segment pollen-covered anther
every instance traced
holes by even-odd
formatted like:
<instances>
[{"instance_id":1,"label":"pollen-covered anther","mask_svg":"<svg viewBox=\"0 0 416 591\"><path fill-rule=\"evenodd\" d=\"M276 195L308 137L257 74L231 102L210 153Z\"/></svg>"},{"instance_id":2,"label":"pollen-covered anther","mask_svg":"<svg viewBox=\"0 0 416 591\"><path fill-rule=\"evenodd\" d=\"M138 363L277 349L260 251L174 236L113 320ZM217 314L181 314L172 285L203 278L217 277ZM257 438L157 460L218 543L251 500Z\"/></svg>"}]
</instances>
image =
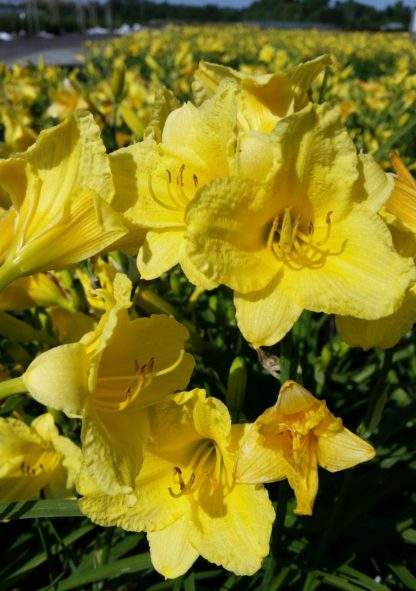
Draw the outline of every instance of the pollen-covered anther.
<instances>
[{"instance_id":1,"label":"pollen-covered anther","mask_svg":"<svg viewBox=\"0 0 416 591\"><path fill-rule=\"evenodd\" d=\"M184 183L183 180L183 175L185 168L185 164L182 164L178 172L177 179L177 184L181 187L183 187Z\"/></svg>"},{"instance_id":2,"label":"pollen-covered anther","mask_svg":"<svg viewBox=\"0 0 416 591\"><path fill-rule=\"evenodd\" d=\"M44 472L44 467L42 463L41 463L37 465L31 466L27 463L23 461L20 466L20 471L24 474L28 476L37 476L42 473Z\"/></svg>"},{"instance_id":3,"label":"pollen-covered anther","mask_svg":"<svg viewBox=\"0 0 416 591\"><path fill-rule=\"evenodd\" d=\"M323 251L320 247L328 241L331 230L331 219L332 211L328 212L325 219L326 227L326 232L322 239L318 241L314 241L316 235L314 223L310 220L309 223L302 223L302 216L298 214L292 222L291 208L285 208L283 218L280 219L278 215L274 216L267 240L267 249L272 251L278 260L283 262L291 268L298 269L305 266L314 267L318 267L323 265L329 253L328 249Z\"/></svg>"},{"instance_id":4,"label":"pollen-covered anther","mask_svg":"<svg viewBox=\"0 0 416 591\"><path fill-rule=\"evenodd\" d=\"M132 381L132 376L114 376L102 378L100 380L102 384L110 385L117 382L131 380L131 382L123 392L122 398L119 391L114 388L106 388L97 396L94 402L95 407L99 410L106 411L119 411L123 410L133 402L134 402L142 391L150 385L153 379L167 374L175 370L181 363L184 357L185 351L181 350L177 359L170 366L154 372L155 360L152 356L147 363L140 365L139 360L134 360L134 376Z\"/></svg>"},{"instance_id":5,"label":"pollen-covered anther","mask_svg":"<svg viewBox=\"0 0 416 591\"><path fill-rule=\"evenodd\" d=\"M189 494L194 491L192 491L192 487L195 481L195 473L192 473L187 484L182 477L182 470L178 467L173 467L174 480L176 476L177 483L179 486L179 492L175 493L170 486L168 489L170 494L173 498L178 498L185 494Z\"/></svg>"}]
</instances>

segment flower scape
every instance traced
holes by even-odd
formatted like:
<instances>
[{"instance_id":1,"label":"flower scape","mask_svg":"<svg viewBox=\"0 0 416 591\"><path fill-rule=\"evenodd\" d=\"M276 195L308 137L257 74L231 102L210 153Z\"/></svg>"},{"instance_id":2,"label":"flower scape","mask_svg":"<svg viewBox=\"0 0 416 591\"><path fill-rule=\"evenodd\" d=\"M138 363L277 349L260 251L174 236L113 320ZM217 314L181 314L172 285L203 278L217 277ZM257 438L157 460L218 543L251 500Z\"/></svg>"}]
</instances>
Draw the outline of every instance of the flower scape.
<instances>
[{"instance_id":1,"label":"flower scape","mask_svg":"<svg viewBox=\"0 0 416 591\"><path fill-rule=\"evenodd\" d=\"M76 70L66 77L51 67L5 69L0 104L3 137L0 164L0 452L0 500L5 529L21 515L34 518L45 558L33 558L33 569L48 560L50 589L90 588L109 577L113 589L196 589L196 579L207 589L212 577L220 589L393 589L416 588L407 556L399 566L394 553L381 562L378 536L397 535L403 543L414 544L414 514L404 511L382 531L376 503L391 506L393 493L409 508L415 497L403 490L416 481L406 431L414 426L414 345L410 332L416 318L416 184L408 151L392 151L395 130L363 124L364 109L387 109L386 80L349 83L353 66L344 65L329 33L326 39L331 55L317 51L312 34L301 53L299 39L281 32L281 49L255 29L245 49L237 28L224 29L215 53L224 59L196 61L202 38L186 27L172 62L172 79L168 81L161 33L111 41L101 64L111 63L111 80L99 79L99 45L84 68L91 83L87 93ZM394 98L399 128L412 123L408 110L414 104L415 76L403 77L411 57L402 51L406 39L392 36L397 69L388 90L401 83L405 93ZM5 588L27 588L30 554L5 571ZM85 526L61 538L50 518L68 515ZM33 113L42 88L47 88L48 104L36 123ZM359 553L374 544L371 567ZM67 548L75 543L81 566L77 568ZM337 565L327 556L332 544L339 548ZM207 54L216 46L207 28ZM173 27L164 33L166 39L180 38ZM255 62L252 54L262 39L263 47ZM145 54L143 71L133 65ZM123 63L122 53L131 54L131 65ZM239 48L240 59L230 54L232 45Z\"/></svg>"}]
</instances>

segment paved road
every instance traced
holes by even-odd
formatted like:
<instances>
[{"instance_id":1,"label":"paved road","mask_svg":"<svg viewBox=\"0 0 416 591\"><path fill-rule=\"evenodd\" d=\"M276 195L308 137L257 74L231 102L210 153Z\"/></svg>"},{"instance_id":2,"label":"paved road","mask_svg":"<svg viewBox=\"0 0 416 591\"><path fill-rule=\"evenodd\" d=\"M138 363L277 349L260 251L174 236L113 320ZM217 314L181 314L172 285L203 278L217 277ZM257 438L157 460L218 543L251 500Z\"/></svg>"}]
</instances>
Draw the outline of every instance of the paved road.
<instances>
[{"instance_id":1,"label":"paved road","mask_svg":"<svg viewBox=\"0 0 416 591\"><path fill-rule=\"evenodd\" d=\"M8 42L0 42L0 62L4 63L9 66L16 62L24 63L28 60L36 63L41 55L47 64L69 66L73 66L81 63L76 54L85 53L84 43L89 40L97 41L102 40L106 40L112 37L111 35L97 35L93 36L77 34L67 34L62 36L58 36L51 39L45 39L38 37L32 37L18 38Z\"/></svg>"}]
</instances>

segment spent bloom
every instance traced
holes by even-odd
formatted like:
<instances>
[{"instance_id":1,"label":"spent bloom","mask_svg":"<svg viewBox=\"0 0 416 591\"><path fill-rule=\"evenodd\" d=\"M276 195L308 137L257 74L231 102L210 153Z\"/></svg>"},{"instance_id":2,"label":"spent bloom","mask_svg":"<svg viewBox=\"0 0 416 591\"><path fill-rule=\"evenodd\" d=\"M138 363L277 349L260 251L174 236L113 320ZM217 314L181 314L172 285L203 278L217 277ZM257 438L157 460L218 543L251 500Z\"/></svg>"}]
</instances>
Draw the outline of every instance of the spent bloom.
<instances>
[{"instance_id":1,"label":"spent bloom","mask_svg":"<svg viewBox=\"0 0 416 591\"><path fill-rule=\"evenodd\" d=\"M152 409L151 414L149 443L145 451L143 466L135 482L137 501L135 505L128 507L122 494L111 498L102 494L85 476L80 478L78 489L83 496L80 502L81 510L95 522L104 526L117 525L129 531L146 531L154 567L167 578L175 578L185 573L200 555L209 561L241 575L251 575L259 569L263 558L268 554L271 529L275 514L267 493L261 484L236 484L234 478L235 458L245 426L232 424L226 406L214 397L207 398L203 389L180 393Z\"/></svg>"},{"instance_id":2,"label":"spent bloom","mask_svg":"<svg viewBox=\"0 0 416 591\"><path fill-rule=\"evenodd\" d=\"M241 449L237 460L236 475L237 482L256 483L265 483L287 479L295 493L297 502L296 513L310 515L318 489L318 465L333 473L374 458L375 451L371 445L344 427L340 418L336 418L327 408L325 402L317 399L303 387L292 381L286 381L281 388L276 404L262 413L250 427L241 443Z\"/></svg>"}]
</instances>

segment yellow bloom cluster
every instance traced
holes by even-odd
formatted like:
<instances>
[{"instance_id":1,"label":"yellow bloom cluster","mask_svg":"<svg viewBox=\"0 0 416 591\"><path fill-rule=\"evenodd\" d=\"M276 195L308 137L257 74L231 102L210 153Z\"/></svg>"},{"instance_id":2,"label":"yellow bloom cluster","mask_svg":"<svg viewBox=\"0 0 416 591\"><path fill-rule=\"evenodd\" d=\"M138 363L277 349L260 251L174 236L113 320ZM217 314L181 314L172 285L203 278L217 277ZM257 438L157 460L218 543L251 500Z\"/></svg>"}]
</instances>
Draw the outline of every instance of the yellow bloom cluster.
<instances>
[{"instance_id":1,"label":"yellow bloom cluster","mask_svg":"<svg viewBox=\"0 0 416 591\"><path fill-rule=\"evenodd\" d=\"M291 329L303 310L337 314L339 330L353 344L391 346L414 321L415 249L415 181L397 155L392 155L397 177L385 173L370 155L358 152L343 123L339 109L312 101L311 87L331 61L324 55L269 75L202 61L192 79L194 102L180 103L166 88L155 91L155 106L142 140L107 154L97 124L89 111L76 110L55 127L43 131L26 151L15 152L0 161L0 311L9 322L9 334L21 333L52 347L36 356L19 378L0 383L0 395L27 392L38 402L81 421L81 451L58 435L49 414L35 420L30 427L9 418L0 424L5 456L0 482L6 500L16 500L51 490L70 490L76 471L81 510L98 524L147 533L153 564L166 578L185 574L199 555L242 576L256 573L267 553L275 513L264 484L287 479L297 498L297 514L311 514L318 487L318 465L333 473L373 458L374 448L344 427L325 405L295 381L283 382L276 404L262 413L253 423L233 424L225 404L198 387L186 392L195 363L187 348L190 331L171 316L159 314L144 318L130 312L133 282L100 255L113 251L116 267L126 255L137 254L137 267L142 279L155 280L179 263L188 280L201 291L224 285L233 290L237 324L246 340L255 347L277 344ZM29 326L6 311L46 305L55 336ZM111 91L119 100L127 72L116 62ZM119 111L132 128L142 119L136 106L126 105ZM147 67L156 70L159 36L153 36ZM186 42L176 67L191 72ZM80 106L73 87L67 87L67 104ZM85 263L76 268L76 282L68 267L92 258L93 274ZM270 61L273 49L263 50L260 59ZM84 299L84 314L76 301ZM391 324L401 326L392 335ZM105 109L105 89L100 108Z\"/></svg>"}]
</instances>

